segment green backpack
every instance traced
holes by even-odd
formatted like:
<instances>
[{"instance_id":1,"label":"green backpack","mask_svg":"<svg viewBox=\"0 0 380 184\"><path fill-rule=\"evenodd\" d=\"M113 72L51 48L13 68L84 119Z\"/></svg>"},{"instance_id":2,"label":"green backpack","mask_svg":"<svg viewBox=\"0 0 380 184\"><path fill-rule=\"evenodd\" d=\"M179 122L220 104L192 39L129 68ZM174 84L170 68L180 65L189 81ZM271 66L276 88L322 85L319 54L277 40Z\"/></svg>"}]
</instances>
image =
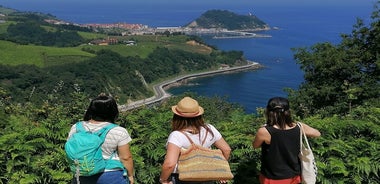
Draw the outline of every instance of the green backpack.
<instances>
[{"instance_id":1,"label":"green backpack","mask_svg":"<svg viewBox=\"0 0 380 184\"><path fill-rule=\"evenodd\" d=\"M83 122L77 122L76 125L76 132L69 138L65 144L65 149L66 155L68 159L71 171L75 174L78 179L80 175L81 176L89 176L103 172L107 164L107 160L103 159L101 147L109 130L118 125L116 125L111 123L100 130L96 132L91 132L86 130L83 126Z\"/></svg>"}]
</instances>

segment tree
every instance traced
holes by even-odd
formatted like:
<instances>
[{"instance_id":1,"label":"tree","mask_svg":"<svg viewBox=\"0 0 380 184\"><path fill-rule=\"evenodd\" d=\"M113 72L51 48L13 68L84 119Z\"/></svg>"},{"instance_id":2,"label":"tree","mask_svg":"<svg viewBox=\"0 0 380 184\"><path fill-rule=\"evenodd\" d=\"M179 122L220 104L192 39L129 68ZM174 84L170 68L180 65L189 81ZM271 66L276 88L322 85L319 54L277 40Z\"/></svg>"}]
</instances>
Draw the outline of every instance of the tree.
<instances>
[{"instance_id":1,"label":"tree","mask_svg":"<svg viewBox=\"0 0 380 184\"><path fill-rule=\"evenodd\" d=\"M297 104L293 108L300 117L312 113L320 112L326 115L339 114L345 114L349 112L351 108L361 105L365 102L379 97L380 87L379 82L380 72L379 74L380 60L380 19L378 6L375 6L375 11L373 12L371 24L366 28L362 20L358 19L351 34L347 35L343 34L341 43L336 45L329 43L319 43L309 48L304 48L292 49L296 52L294 56L304 73L304 83L302 83L297 91L289 90L289 95L293 104Z\"/></svg>"}]
</instances>

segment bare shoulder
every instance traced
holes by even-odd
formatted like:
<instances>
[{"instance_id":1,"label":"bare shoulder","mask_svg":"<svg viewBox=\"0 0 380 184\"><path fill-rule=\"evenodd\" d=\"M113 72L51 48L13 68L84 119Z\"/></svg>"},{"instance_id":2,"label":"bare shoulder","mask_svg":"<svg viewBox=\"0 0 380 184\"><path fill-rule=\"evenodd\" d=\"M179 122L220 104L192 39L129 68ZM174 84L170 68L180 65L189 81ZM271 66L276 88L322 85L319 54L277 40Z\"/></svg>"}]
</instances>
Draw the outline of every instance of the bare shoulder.
<instances>
[{"instance_id":1,"label":"bare shoulder","mask_svg":"<svg viewBox=\"0 0 380 184\"><path fill-rule=\"evenodd\" d=\"M254 148L258 148L261 147L262 143L264 142L269 143L270 141L270 135L268 131L265 127L260 127L257 131L256 135L253 141L253 146Z\"/></svg>"},{"instance_id":2,"label":"bare shoulder","mask_svg":"<svg viewBox=\"0 0 380 184\"><path fill-rule=\"evenodd\" d=\"M268 130L263 126L261 127L257 130L257 135L264 135L269 134Z\"/></svg>"}]
</instances>

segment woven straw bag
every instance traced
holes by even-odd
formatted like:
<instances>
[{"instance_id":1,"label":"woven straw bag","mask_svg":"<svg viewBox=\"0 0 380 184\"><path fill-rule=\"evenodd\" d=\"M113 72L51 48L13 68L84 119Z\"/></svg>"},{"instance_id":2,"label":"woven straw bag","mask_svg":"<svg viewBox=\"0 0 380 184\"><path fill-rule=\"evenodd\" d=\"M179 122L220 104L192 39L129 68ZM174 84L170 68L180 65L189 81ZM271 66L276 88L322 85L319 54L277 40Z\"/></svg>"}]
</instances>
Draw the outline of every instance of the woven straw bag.
<instances>
[{"instance_id":1,"label":"woven straw bag","mask_svg":"<svg viewBox=\"0 0 380 184\"><path fill-rule=\"evenodd\" d=\"M304 131L301 123L297 123L300 128L301 132L300 137L300 151L299 158L301 162L301 171L302 183L305 184L315 184L316 182L317 173L317 169L313 153L311 148L310 147L309 143Z\"/></svg>"},{"instance_id":2,"label":"woven straw bag","mask_svg":"<svg viewBox=\"0 0 380 184\"><path fill-rule=\"evenodd\" d=\"M186 133L182 132L188 139L191 143L191 146L187 149L181 149L180 156L178 162L178 166L179 180L184 181L208 181L229 180L233 178L228 161L224 157L220 149L212 149L206 148L200 145L196 145L190 138ZM202 145L203 145L205 140L203 140ZM207 137L207 133L205 137Z\"/></svg>"}]
</instances>

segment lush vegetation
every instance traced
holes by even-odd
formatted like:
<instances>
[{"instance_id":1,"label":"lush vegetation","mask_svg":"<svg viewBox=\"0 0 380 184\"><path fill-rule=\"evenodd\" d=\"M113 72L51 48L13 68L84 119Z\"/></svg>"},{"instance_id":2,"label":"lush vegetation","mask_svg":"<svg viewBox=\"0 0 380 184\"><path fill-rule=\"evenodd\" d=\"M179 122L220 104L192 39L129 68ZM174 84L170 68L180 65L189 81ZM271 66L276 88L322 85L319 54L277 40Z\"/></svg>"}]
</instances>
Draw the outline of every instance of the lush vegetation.
<instances>
[{"instance_id":1,"label":"lush vegetation","mask_svg":"<svg viewBox=\"0 0 380 184\"><path fill-rule=\"evenodd\" d=\"M58 90L62 92L60 94L63 99L68 98L68 94L76 90L76 86L80 86L83 91L91 95L96 95L100 91L104 91L118 97L124 103L128 100L141 99L153 95L151 89L148 89L146 83L151 83L158 79L194 71L198 71L217 67L218 63L227 62L226 64L234 63L241 60L242 52L222 52L219 54L203 55L180 50L170 50L166 48L157 48L147 58L143 59L139 57L124 57L119 54L109 50L101 50L95 53L96 57L80 62L69 62L42 68L32 65L23 65L11 66L3 65L0 69L0 82L3 88L12 92L12 98L17 101L21 102L25 100L36 102L42 102L47 93Z\"/></svg>"},{"instance_id":2,"label":"lush vegetation","mask_svg":"<svg viewBox=\"0 0 380 184\"><path fill-rule=\"evenodd\" d=\"M245 30L262 29L267 27L267 24L254 15L239 15L229 11L225 10L209 10L203 14L193 22L192 22L185 26L191 27L202 28L222 28L230 30Z\"/></svg>"},{"instance_id":3,"label":"lush vegetation","mask_svg":"<svg viewBox=\"0 0 380 184\"><path fill-rule=\"evenodd\" d=\"M198 62L206 65L205 58L210 57L220 61L227 57L240 56L239 52L203 55L181 51L174 51L167 48L158 48L146 58L134 57L125 57L115 52L104 50L96 51L93 58L71 66L49 67L46 71L34 65L1 66L0 109L0 170L0 183L15 184L39 183L64 184L69 183L71 177L63 148L70 126L82 118L84 110L93 96L87 89L95 86L93 93L107 92L111 94L117 94L117 89L110 88L115 81L133 77L134 65L144 68L138 71L144 75L156 75L163 78L162 73L192 69L184 63L177 68L159 68L156 72L148 73L152 69L142 64L162 66L173 61L167 58L175 57L188 62ZM343 35L341 44L333 45L327 43L317 44L309 49L305 48L297 49L295 56L305 74L305 81L298 90L289 92L294 118L307 123L320 130L323 135L319 138L310 140L316 157L318 169L318 183L329 184L380 184L380 150L379 61L380 10L376 7L370 25L365 26L360 19L350 35ZM219 97L208 98L190 94L183 94L195 97L205 109L205 120L215 125L221 132L233 149L230 161L235 178L231 183L258 183L257 176L260 164L260 151L252 148L251 143L257 128L264 124L263 109L259 109L257 114L246 114L239 105L226 103L226 99ZM133 139L131 146L134 158L136 184L148 184L157 183L161 165L165 155L165 143L170 130L171 108L182 96L171 98L155 106L145 107L122 113L117 123L127 128ZM25 86L43 86L47 85L46 90L38 96L32 94L22 101L18 101L17 88L8 86L11 82L26 90ZM54 73L58 79L60 75L67 76L67 82L72 82L70 87L63 82L47 84L44 80L50 80ZM87 76L97 83L88 84ZM69 72L83 69L87 68L86 72ZM192 67L201 67L196 63L191 63ZM113 76L109 75L110 72L120 74ZM41 103L34 103L34 99L38 99ZM130 92L139 90L130 88ZM101 85L108 85L103 89ZM71 92L65 88L72 88Z\"/></svg>"},{"instance_id":4,"label":"lush vegetation","mask_svg":"<svg viewBox=\"0 0 380 184\"><path fill-rule=\"evenodd\" d=\"M378 10L373 12L371 25L367 27L362 20L358 20L351 34L347 35L342 35L342 42L336 46L329 43L320 43L315 45L310 48L304 48L294 49L295 53L295 58L300 65L305 74L304 76L305 82L300 86L298 91L293 91L290 96L297 105L294 107L298 116L306 116L317 113L326 116L330 116L334 114L347 114L351 111L353 107L372 105L376 106L379 105L380 87L379 83L380 77L380 61L379 57L380 51L380 15Z\"/></svg>"},{"instance_id":5,"label":"lush vegetation","mask_svg":"<svg viewBox=\"0 0 380 184\"><path fill-rule=\"evenodd\" d=\"M63 47L72 46L76 46L80 44L84 41L82 37L76 32L72 31L62 31L60 30L53 32L46 31L43 27L40 27L40 25L33 22L28 22L24 23L20 23L8 25L7 34L3 35L3 39L6 40L21 44L29 44L29 43L37 45L50 46L56 46Z\"/></svg>"},{"instance_id":6,"label":"lush vegetation","mask_svg":"<svg viewBox=\"0 0 380 184\"><path fill-rule=\"evenodd\" d=\"M71 94L72 103L65 103L53 94L49 94L49 99L42 105L37 106L31 103L16 104L10 102L7 96L3 96L1 110L1 125L2 130L0 138L1 150L0 154L1 170L3 174L0 179L0 183L68 183L71 177L63 148L70 126L76 121L80 120L88 102L88 97L79 91ZM379 169L380 112L379 108L355 108L353 112L357 118L347 117L335 117L322 118L317 115L301 120L319 129L324 134L321 138L311 140L319 169L318 182L323 183L378 183L380 179L378 175ZM126 127L131 134L133 139L131 145L134 158L136 183L144 183L149 184L156 183L165 154L165 142L170 131L170 121L172 114L169 107L177 102L182 97L174 97L155 107L146 107L121 114L118 121L120 125ZM226 102L226 100L218 97L210 98L195 96L206 110L205 119L217 127L231 146L233 150L230 161L231 167L235 176L233 183L258 183L257 176L259 169L260 152L252 148L251 143L256 129L264 123L264 119L261 113L257 116L245 114L243 110L237 106Z\"/></svg>"},{"instance_id":7,"label":"lush vegetation","mask_svg":"<svg viewBox=\"0 0 380 184\"><path fill-rule=\"evenodd\" d=\"M26 100L35 103L41 103L47 94L53 91L59 91L60 98L69 99L69 94L78 90L78 85L85 94L95 95L102 91L112 94L118 98L122 103L132 100L140 99L152 96L152 92L148 85L160 79L193 72L218 68L220 64L236 65L246 63L241 51L232 51L226 52L217 50L204 44L199 38L182 35L156 35L134 36L124 36L113 37L120 42L106 46L85 44L91 39L106 39L107 35L94 33L77 26L61 25L52 25L45 21L52 16L29 13L15 12L6 17L8 21L13 21L13 23L5 25L7 31L1 35L0 48L4 51L0 53L0 83L5 90L12 91L12 99L21 103ZM133 40L137 44L133 46L126 46L123 41Z\"/></svg>"},{"instance_id":8,"label":"lush vegetation","mask_svg":"<svg viewBox=\"0 0 380 184\"><path fill-rule=\"evenodd\" d=\"M14 42L20 44L31 44L47 46L54 46L61 47L76 46L84 42L84 39L76 31L91 31L88 29L77 26L61 24L63 25L50 25L44 20L52 17L46 15L42 15L34 13L25 13L17 12L12 14L6 17L8 21L15 21L15 24L10 24L7 29L6 33L1 34L0 37L2 40L6 40ZM47 25L49 27L43 27Z\"/></svg>"}]
</instances>

